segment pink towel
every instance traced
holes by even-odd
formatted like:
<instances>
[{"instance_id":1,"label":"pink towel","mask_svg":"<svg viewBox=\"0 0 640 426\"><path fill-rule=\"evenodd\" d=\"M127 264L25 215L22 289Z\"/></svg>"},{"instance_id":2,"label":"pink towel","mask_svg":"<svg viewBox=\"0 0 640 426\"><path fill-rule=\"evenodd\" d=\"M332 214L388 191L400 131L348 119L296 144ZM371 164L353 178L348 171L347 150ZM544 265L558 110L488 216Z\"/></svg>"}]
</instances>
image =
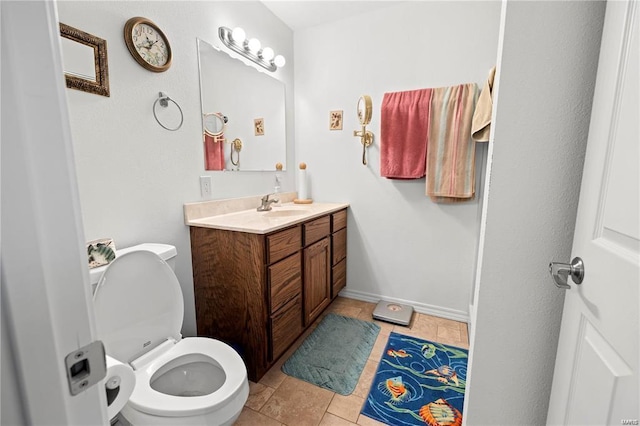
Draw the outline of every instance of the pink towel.
<instances>
[{"instance_id":1,"label":"pink towel","mask_svg":"<svg viewBox=\"0 0 640 426\"><path fill-rule=\"evenodd\" d=\"M382 177L405 179L417 179L425 176L425 170L427 150L427 143L432 89L417 90L389 93L385 93L381 107L381 144L380 173Z\"/></svg>"},{"instance_id":2,"label":"pink towel","mask_svg":"<svg viewBox=\"0 0 640 426\"><path fill-rule=\"evenodd\" d=\"M472 118L478 97L478 86L474 83L455 86L433 89L431 107L431 118L428 131L429 135L427 156L426 175L426 193L434 202L455 202L473 199L475 194L475 143L471 138L471 128Z\"/></svg>"},{"instance_id":3,"label":"pink towel","mask_svg":"<svg viewBox=\"0 0 640 426\"><path fill-rule=\"evenodd\" d=\"M224 151L224 134L217 136L211 136L205 133L204 135L205 155L205 170L224 170L225 166Z\"/></svg>"}]
</instances>

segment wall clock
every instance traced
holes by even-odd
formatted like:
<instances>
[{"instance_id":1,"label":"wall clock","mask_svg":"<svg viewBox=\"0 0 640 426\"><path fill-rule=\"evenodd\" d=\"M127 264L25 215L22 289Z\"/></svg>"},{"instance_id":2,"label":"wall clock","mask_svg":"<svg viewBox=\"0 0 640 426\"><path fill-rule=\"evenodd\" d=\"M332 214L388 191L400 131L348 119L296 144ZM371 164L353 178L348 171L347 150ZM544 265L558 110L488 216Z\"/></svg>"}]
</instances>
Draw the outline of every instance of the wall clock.
<instances>
[{"instance_id":1,"label":"wall clock","mask_svg":"<svg viewBox=\"0 0 640 426\"><path fill-rule=\"evenodd\" d=\"M135 60L144 68L154 72L164 72L170 67L172 58L171 49L167 38L154 22L142 17L134 17L127 21L124 28L124 38L128 49Z\"/></svg>"}]
</instances>

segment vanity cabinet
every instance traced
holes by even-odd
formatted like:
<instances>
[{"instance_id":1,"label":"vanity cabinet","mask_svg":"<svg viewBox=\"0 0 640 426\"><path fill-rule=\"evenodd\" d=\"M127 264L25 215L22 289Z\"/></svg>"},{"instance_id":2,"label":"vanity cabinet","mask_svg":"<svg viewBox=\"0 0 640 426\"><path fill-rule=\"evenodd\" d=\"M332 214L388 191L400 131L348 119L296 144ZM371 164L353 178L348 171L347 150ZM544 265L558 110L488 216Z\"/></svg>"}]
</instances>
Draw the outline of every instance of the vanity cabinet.
<instances>
[{"instance_id":1,"label":"vanity cabinet","mask_svg":"<svg viewBox=\"0 0 640 426\"><path fill-rule=\"evenodd\" d=\"M260 234L195 226L190 226L190 231L197 328L198 335L215 338L231 345L241 354L247 367L249 379L257 382L273 364L323 311L346 282L346 209L266 234ZM344 241L334 232L335 224L344 216Z\"/></svg>"}]
</instances>

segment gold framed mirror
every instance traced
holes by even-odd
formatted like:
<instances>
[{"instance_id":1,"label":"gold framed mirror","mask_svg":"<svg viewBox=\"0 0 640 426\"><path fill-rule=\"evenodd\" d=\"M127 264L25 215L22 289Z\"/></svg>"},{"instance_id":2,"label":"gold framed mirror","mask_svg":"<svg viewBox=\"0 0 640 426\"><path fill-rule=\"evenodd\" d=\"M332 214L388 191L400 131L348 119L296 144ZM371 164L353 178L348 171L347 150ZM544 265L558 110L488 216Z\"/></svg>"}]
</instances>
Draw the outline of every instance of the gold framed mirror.
<instances>
[{"instance_id":1,"label":"gold framed mirror","mask_svg":"<svg viewBox=\"0 0 640 426\"><path fill-rule=\"evenodd\" d=\"M203 119L203 125L205 134L214 137L220 136L224 135L228 118L220 113L205 113Z\"/></svg>"},{"instance_id":2,"label":"gold framed mirror","mask_svg":"<svg viewBox=\"0 0 640 426\"><path fill-rule=\"evenodd\" d=\"M366 148L373 144L374 136L372 132L367 130L366 127L371 121L372 115L372 98L368 95L362 95L359 99L357 105L357 114L362 129L358 131L357 130L353 133L355 137L359 137L363 146L362 159L362 164L367 166L366 153Z\"/></svg>"},{"instance_id":3,"label":"gold framed mirror","mask_svg":"<svg viewBox=\"0 0 640 426\"><path fill-rule=\"evenodd\" d=\"M60 22L60 34L62 38L62 51L64 70L67 87L73 89L110 97L108 70L107 51L107 45L105 40Z\"/></svg>"},{"instance_id":4,"label":"gold framed mirror","mask_svg":"<svg viewBox=\"0 0 640 426\"><path fill-rule=\"evenodd\" d=\"M364 95L359 98L357 106L357 114L361 125L365 126L369 124L371 120L372 116L372 98L368 95Z\"/></svg>"}]
</instances>

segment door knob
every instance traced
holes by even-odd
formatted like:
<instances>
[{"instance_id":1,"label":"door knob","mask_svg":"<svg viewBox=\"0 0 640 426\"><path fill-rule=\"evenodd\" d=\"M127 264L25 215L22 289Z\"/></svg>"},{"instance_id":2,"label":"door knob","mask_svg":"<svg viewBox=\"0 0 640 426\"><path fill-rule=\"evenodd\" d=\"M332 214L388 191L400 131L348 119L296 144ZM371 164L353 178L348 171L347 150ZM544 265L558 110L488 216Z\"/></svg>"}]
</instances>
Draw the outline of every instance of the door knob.
<instances>
[{"instance_id":1,"label":"door knob","mask_svg":"<svg viewBox=\"0 0 640 426\"><path fill-rule=\"evenodd\" d=\"M573 282L578 285L581 284L584 278L584 263L580 257L575 257L570 264L555 262L551 262L549 265L549 271L554 280L555 283L558 288L569 289L571 288L567 281L569 276L571 277Z\"/></svg>"}]
</instances>

